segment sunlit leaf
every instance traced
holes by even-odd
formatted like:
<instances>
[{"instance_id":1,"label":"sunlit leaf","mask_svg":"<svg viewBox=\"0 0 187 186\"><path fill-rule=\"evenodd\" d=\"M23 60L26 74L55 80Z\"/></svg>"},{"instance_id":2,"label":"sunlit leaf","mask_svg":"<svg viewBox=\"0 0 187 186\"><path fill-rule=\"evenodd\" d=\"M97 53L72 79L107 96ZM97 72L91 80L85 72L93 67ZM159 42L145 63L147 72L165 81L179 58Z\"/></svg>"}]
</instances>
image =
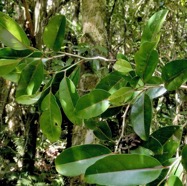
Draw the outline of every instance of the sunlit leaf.
<instances>
[{"instance_id":1,"label":"sunlit leaf","mask_svg":"<svg viewBox=\"0 0 187 186\"><path fill-rule=\"evenodd\" d=\"M82 124L82 119L76 117L78 116L75 113L75 106L79 98L79 96L77 92L76 88L74 84L69 78L65 77L64 77L60 84L59 91L59 96L62 107L64 112L70 121L75 124Z\"/></svg>"},{"instance_id":2,"label":"sunlit leaf","mask_svg":"<svg viewBox=\"0 0 187 186\"><path fill-rule=\"evenodd\" d=\"M110 95L107 91L101 90L96 89L89 93L81 97L77 102L76 107L75 106L76 111L75 111L78 117L84 119L88 119L97 116L101 114L109 108L109 103L108 98Z\"/></svg>"},{"instance_id":3,"label":"sunlit leaf","mask_svg":"<svg viewBox=\"0 0 187 186\"><path fill-rule=\"evenodd\" d=\"M1 12L0 13L0 40L7 46L12 48L16 50L21 50L28 49L30 44L29 39L28 39L26 34L20 26L11 18L7 15Z\"/></svg>"},{"instance_id":4,"label":"sunlit leaf","mask_svg":"<svg viewBox=\"0 0 187 186\"><path fill-rule=\"evenodd\" d=\"M92 184L120 186L141 185L147 184L148 183L156 179L160 174L163 168L158 160L155 159L149 156L134 154L128 155L130 154L125 154L127 155L110 155L103 158L99 160L88 168L86 171L85 176L86 182Z\"/></svg>"},{"instance_id":5,"label":"sunlit leaf","mask_svg":"<svg viewBox=\"0 0 187 186\"><path fill-rule=\"evenodd\" d=\"M84 174L87 168L98 160L111 153L111 151L107 148L101 145L90 144L88 145L75 146L65 150L56 158L55 163L56 168L57 172L63 175L68 176L76 176L82 174Z\"/></svg>"},{"instance_id":6,"label":"sunlit leaf","mask_svg":"<svg viewBox=\"0 0 187 186\"><path fill-rule=\"evenodd\" d=\"M183 186L183 185L180 179L178 179L180 178L174 175L173 175L169 177L166 184L163 186Z\"/></svg>"},{"instance_id":7,"label":"sunlit leaf","mask_svg":"<svg viewBox=\"0 0 187 186\"><path fill-rule=\"evenodd\" d=\"M149 80L154 72L155 69L158 63L158 53L155 49L154 51L155 42L145 42L141 45L140 49L135 55L136 68L136 72L144 81L145 82Z\"/></svg>"},{"instance_id":8,"label":"sunlit leaf","mask_svg":"<svg viewBox=\"0 0 187 186\"><path fill-rule=\"evenodd\" d=\"M163 68L162 71L162 79L164 80L166 89L171 90L169 91L178 89L181 85L187 81L187 59L182 59L184 60L176 60L166 64Z\"/></svg>"},{"instance_id":9,"label":"sunlit leaf","mask_svg":"<svg viewBox=\"0 0 187 186\"><path fill-rule=\"evenodd\" d=\"M60 138L61 132L62 117L60 109L56 101L56 99L54 95L50 92L49 93L44 99L42 102L41 108L42 110L43 111L41 116L40 117L40 126L42 131L47 138L52 142L56 141Z\"/></svg>"},{"instance_id":10,"label":"sunlit leaf","mask_svg":"<svg viewBox=\"0 0 187 186\"><path fill-rule=\"evenodd\" d=\"M31 95L35 94L38 90L43 80L44 72L43 65L41 61L42 60L38 60L30 59L30 60L26 66L24 68L21 73L20 79L19 80L17 89L16 93L16 97L19 97L23 95Z\"/></svg>"},{"instance_id":11,"label":"sunlit leaf","mask_svg":"<svg viewBox=\"0 0 187 186\"><path fill-rule=\"evenodd\" d=\"M141 40L141 44L143 44L143 43L148 41L149 42L154 42L158 43L159 39L160 39L160 35L159 33L164 22L166 18L168 11L169 10L163 9L165 10L161 10L155 13L148 21L144 28Z\"/></svg>"},{"instance_id":12,"label":"sunlit leaf","mask_svg":"<svg viewBox=\"0 0 187 186\"><path fill-rule=\"evenodd\" d=\"M131 120L133 128L136 133L141 139L147 141L149 137L150 127L152 119L152 104L150 99L148 95L143 93L135 102L132 106L131 111Z\"/></svg>"},{"instance_id":13,"label":"sunlit leaf","mask_svg":"<svg viewBox=\"0 0 187 186\"><path fill-rule=\"evenodd\" d=\"M18 65L21 60L22 59L0 59L0 76L6 75L15 69L16 66Z\"/></svg>"},{"instance_id":14,"label":"sunlit leaf","mask_svg":"<svg viewBox=\"0 0 187 186\"><path fill-rule=\"evenodd\" d=\"M43 38L44 44L49 48L54 50L55 51L59 51L62 45L64 38L65 33L66 19L64 15L56 15L50 20L48 24L45 28Z\"/></svg>"},{"instance_id":15,"label":"sunlit leaf","mask_svg":"<svg viewBox=\"0 0 187 186\"><path fill-rule=\"evenodd\" d=\"M131 71L133 70L129 62L123 59L121 59L117 60L118 61L114 64L113 68L118 71L124 74L126 74Z\"/></svg>"}]
</instances>

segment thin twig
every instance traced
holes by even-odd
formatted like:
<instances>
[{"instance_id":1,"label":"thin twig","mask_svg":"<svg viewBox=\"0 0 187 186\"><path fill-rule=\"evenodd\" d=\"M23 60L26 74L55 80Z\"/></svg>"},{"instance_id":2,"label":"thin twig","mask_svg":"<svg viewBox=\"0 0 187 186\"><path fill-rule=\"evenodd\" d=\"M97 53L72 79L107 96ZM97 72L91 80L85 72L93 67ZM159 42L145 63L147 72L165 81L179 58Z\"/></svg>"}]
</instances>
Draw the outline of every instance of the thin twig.
<instances>
[{"instance_id":1,"label":"thin twig","mask_svg":"<svg viewBox=\"0 0 187 186\"><path fill-rule=\"evenodd\" d=\"M127 125L126 122L126 118L130 105L131 104L127 105L127 106L124 113L122 117L123 118L122 123L122 127L121 131L122 129L121 134L116 144L116 147L115 152L117 152L119 147L120 142L124 135L125 129Z\"/></svg>"},{"instance_id":2,"label":"thin twig","mask_svg":"<svg viewBox=\"0 0 187 186\"><path fill-rule=\"evenodd\" d=\"M78 55L65 52L61 52L61 55L57 55L49 58L47 59L61 58L59 57L69 56L82 59L85 60L98 60L96 59L101 60L108 62L114 62L117 60L113 59L108 59L104 57L100 56L90 57L85 57Z\"/></svg>"}]
</instances>

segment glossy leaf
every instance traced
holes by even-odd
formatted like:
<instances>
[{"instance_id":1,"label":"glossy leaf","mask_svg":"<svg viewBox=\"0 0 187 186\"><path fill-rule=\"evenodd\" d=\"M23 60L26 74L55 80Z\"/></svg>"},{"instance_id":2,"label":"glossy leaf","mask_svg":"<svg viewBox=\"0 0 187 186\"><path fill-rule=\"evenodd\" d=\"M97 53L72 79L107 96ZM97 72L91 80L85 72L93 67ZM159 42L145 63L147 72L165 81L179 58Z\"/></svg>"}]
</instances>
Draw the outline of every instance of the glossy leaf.
<instances>
[{"instance_id":1,"label":"glossy leaf","mask_svg":"<svg viewBox=\"0 0 187 186\"><path fill-rule=\"evenodd\" d=\"M106 111L109 107L109 103L108 98L110 95L107 91L101 90L96 89L89 93L83 96L78 100L75 108L76 110L77 117L84 119L87 119L98 116L99 115Z\"/></svg>"},{"instance_id":2,"label":"glossy leaf","mask_svg":"<svg viewBox=\"0 0 187 186\"><path fill-rule=\"evenodd\" d=\"M29 39L28 39L26 34L20 26L11 18L7 15L1 12L0 13L0 40L7 46L13 48L11 49L20 50L28 49L30 44Z\"/></svg>"},{"instance_id":3,"label":"glossy leaf","mask_svg":"<svg viewBox=\"0 0 187 186\"><path fill-rule=\"evenodd\" d=\"M56 158L55 163L56 168L57 172L63 175L68 176L77 176L81 174L84 174L87 168L98 160L111 153L111 151L107 148L101 145L95 144L91 144L87 145L75 146L65 150Z\"/></svg>"},{"instance_id":4,"label":"glossy leaf","mask_svg":"<svg viewBox=\"0 0 187 186\"><path fill-rule=\"evenodd\" d=\"M160 87L154 87L147 90L146 93L151 99L154 99L159 97L166 93L168 91L162 86L158 86Z\"/></svg>"},{"instance_id":5,"label":"glossy leaf","mask_svg":"<svg viewBox=\"0 0 187 186\"><path fill-rule=\"evenodd\" d=\"M123 87L121 88L115 92L108 98L111 104L115 106L119 106L123 105L132 97L134 92L132 88L130 87Z\"/></svg>"},{"instance_id":6,"label":"glossy leaf","mask_svg":"<svg viewBox=\"0 0 187 186\"><path fill-rule=\"evenodd\" d=\"M178 179L180 178L174 175L173 175L169 177L166 184L163 186L183 186L183 185L180 179Z\"/></svg>"},{"instance_id":7,"label":"glossy leaf","mask_svg":"<svg viewBox=\"0 0 187 186\"><path fill-rule=\"evenodd\" d=\"M50 92L49 93L44 99L42 102L41 107L42 111L43 111L41 116L40 117L40 126L42 131L47 138L52 142L56 141L60 138L61 132L61 130L62 118L60 109L56 101L56 99L54 95Z\"/></svg>"},{"instance_id":8,"label":"glossy leaf","mask_svg":"<svg viewBox=\"0 0 187 186\"><path fill-rule=\"evenodd\" d=\"M187 145L185 145L182 150L182 161L181 159L182 163L182 164L185 170L187 171Z\"/></svg>"},{"instance_id":9,"label":"glossy leaf","mask_svg":"<svg viewBox=\"0 0 187 186\"><path fill-rule=\"evenodd\" d=\"M159 39L160 39L160 35L159 33L164 22L166 18L168 11L169 10L163 9L165 10L161 10L155 13L148 21L145 27L144 28L141 40L141 44L143 44L143 43L148 41L149 42L154 42L158 43Z\"/></svg>"},{"instance_id":10,"label":"glossy leaf","mask_svg":"<svg viewBox=\"0 0 187 186\"><path fill-rule=\"evenodd\" d=\"M127 82L122 75L123 74L118 73L120 72L114 71L116 72L113 72L109 74L105 77L102 79L101 80L96 87L96 89L102 89L107 91L112 94L113 93L119 89L125 86L126 86Z\"/></svg>"},{"instance_id":11,"label":"glossy leaf","mask_svg":"<svg viewBox=\"0 0 187 186\"><path fill-rule=\"evenodd\" d=\"M6 75L7 74L14 70L17 65L18 65L21 60L19 59L1 59L0 62L0 76Z\"/></svg>"},{"instance_id":12,"label":"glossy leaf","mask_svg":"<svg viewBox=\"0 0 187 186\"><path fill-rule=\"evenodd\" d=\"M133 128L136 134L143 140L148 140L149 136L150 128L152 117L152 104L150 99L148 95L143 93L136 101L132 106L131 111L131 120Z\"/></svg>"},{"instance_id":13,"label":"glossy leaf","mask_svg":"<svg viewBox=\"0 0 187 186\"><path fill-rule=\"evenodd\" d=\"M43 65L41 61L42 60L37 60L31 59L27 65L24 68L21 73L21 75L19 80L17 89L16 94L16 98L17 98L23 95L32 95L36 93L40 87L41 84L43 80L44 72Z\"/></svg>"},{"instance_id":14,"label":"glossy leaf","mask_svg":"<svg viewBox=\"0 0 187 186\"><path fill-rule=\"evenodd\" d=\"M158 160L155 159L149 156L134 154L130 155L125 154L127 155L111 155L103 158L99 160L88 168L86 171L85 176L86 182L91 183L89 184L110 185L126 186L135 185L143 185L148 183L156 179L160 174L163 168Z\"/></svg>"},{"instance_id":15,"label":"glossy leaf","mask_svg":"<svg viewBox=\"0 0 187 186\"><path fill-rule=\"evenodd\" d=\"M144 82L148 81L152 76L157 65L159 60L158 59L158 52L155 50L154 49L155 43L153 42L146 42L142 44L139 51L135 54L136 69L136 73L142 78Z\"/></svg>"},{"instance_id":16,"label":"glossy leaf","mask_svg":"<svg viewBox=\"0 0 187 186\"><path fill-rule=\"evenodd\" d=\"M59 51L62 45L64 38L65 33L66 19L64 15L56 15L50 20L44 31L43 40L45 45L49 48L55 51Z\"/></svg>"},{"instance_id":17,"label":"glossy leaf","mask_svg":"<svg viewBox=\"0 0 187 186\"><path fill-rule=\"evenodd\" d=\"M176 60L166 64L163 68L162 71L162 79L164 80L166 89L171 90L169 91L178 89L181 85L187 81L187 59L182 59L184 60Z\"/></svg>"},{"instance_id":18,"label":"glossy leaf","mask_svg":"<svg viewBox=\"0 0 187 186\"><path fill-rule=\"evenodd\" d=\"M78 116L75 113L75 106L79 98L79 96L76 90L76 88L74 84L69 78L65 77L64 77L60 84L59 92L59 96L62 107L64 112L70 121L75 124L82 124L82 120L76 117Z\"/></svg>"},{"instance_id":19,"label":"glossy leaf","mask_svg":"<svg viewBox=\"0 0 187 186\"><path fill-rule=\"evenodd\" d=\"M114 65L113 68L118 71L124 74L126 74L131 71L133 70L129 62L123 59L118 59Z\"/></svg>"}]
</instances>

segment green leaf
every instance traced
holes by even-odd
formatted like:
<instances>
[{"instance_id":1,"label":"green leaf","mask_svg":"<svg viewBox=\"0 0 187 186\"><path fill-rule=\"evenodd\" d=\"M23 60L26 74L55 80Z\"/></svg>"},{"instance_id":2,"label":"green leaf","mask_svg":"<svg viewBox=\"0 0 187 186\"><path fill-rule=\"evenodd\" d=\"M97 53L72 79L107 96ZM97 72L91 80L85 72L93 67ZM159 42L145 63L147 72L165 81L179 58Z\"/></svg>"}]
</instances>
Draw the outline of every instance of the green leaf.
<instances>
[{"instance_id":1,"label":"green leaf","mask_svg":"<svg viewBox=\"0 0 187 186\"><path fill-rule=\"evenodd\" d=\"M148 140L149 136L150 128L152 117L152 104L150 99L148 95L144 93L136 100L136 102L132 105L131 112L131 120L133 128L136 134L143 140Z\"/></svg>"},{"instance_id":2,"label":"green leaf","mask_svg":"<svg viewBox=\"0 0 187 186\"><path fill-rule=\"evenodd\" d=\"M101 80L96 87L96 89L102 89L107 91L112 94L113 93L122 87L126 86L127 82L124 78L123 75L116 71L114 72L112 72L107 75L107 76L102 79Z\"/></svg>"},{"instance_id":3,"label":"green leaf","mask_svg":"<svg viewBox=\"0 0 187 186\"><path fill-rule=\"evenodd\" d=\"M154 87L147 90L146 93L151 99L154 99L159 97L166 93L168 91L162 86L158 86L160 87Z\"/></svg>"},{"instance_id":4,"label":"green leaf","mask_svg":"<svg viewBox=\"0 0 187 186\"><path fill-rule=\"evenodd\" d=\"M71 79L75 86L76 86L80 83L79 82L81 76L80 72L81 74L81 70L80 66L77 66L74 71L70 74L69 78Z\"/></svg>"},{"instance_id":5,"label":"green leaf","mask_svg":"<svg viewBox=\"0 0 187 186\"><path fill-rule=\"evenodd\" d=\"M32 95L36 93L40 87L41 84L43 80L44 74L43 64L42 64L41 60L38 60L30 59L29 63L25 66L21 73L20 79L19 80L17 89L16 94L16 98L17 98L23 95Z\"/></svg>"},{"instance_id":6,"label":"green leaf","mask_svg":"<svg viewBox=\"0 0 187 186\"><path fill-rule=\"evenodd\" d=\"M131 71L133 70L129 62L123 59L118 59L114 65L113 68L118 71L124 74L126 74Z\"/></svg>"},{"instance_id":7,"label":"green leaf","mask_svg":"<svg viewBox=\"0 0 187 186\"><path fill-rule=\"evenodd\" d=\"M17 103L21 104L30 105L37 103L40 98L42 93L40 92L38 93L37 93L33 95L23 95L16 98Z\"/></svg>"},{"instance_id":8,"label":"green leaf","mask_svg":"<svg viewBox=\"0 0 187 186\"><path fill-rule=\"evenodd\" d=\"M166 89L170 91L178 89L181 85L187 81L187 59L183 59L181 60L176 60L166 64L163 68L162 71L162 79L164 80Z\"/></svg>"},{"instance_id":9,"label":"green leaf","mask_svg":"<svg viewBox=\"0 0 187 186\"><path fill-rule=\"evenodd\" d=\"M181 159L182 163L182 164L185 170L187 171L187 145L185 145L182 150L182 161Z\"/></svg>"},{"instance_id":10,"label":"green leaf","mask_svg":"<svg viewBox=\"0 0 187 186\"><path fill-rule=\"evenodd\" d=\"M88 168L86 171L85 176L86 182L92 184L120 186L142 185L146 184L156 179L160 174L163 168L158 160L155 159L149 156L134 154L131 155L127 154L125 155L110 155L99 160Z\"/></svg>"},{"instance_id":11,"label":"green leaf","mask_svg":"<svg viewBox=\"0 0 187 186\"><path fill-rule=\"evenodd\" d=\"M59 96L62 107L64 112L70 121L75 124L82 124L82 119L76 117L78 116L75 113L75 106L79 98L79 96L76 90L76 88L74 84L69 78L65 77L64 77L60 84L59 91Z\"/></svg>"},{"instance_id":12,"label":"green leaf","mask_svg":"<svg viewBox=\"0 0 187 186\"><path fill-rule=\"evenodd\" d=\"M43 38L44 44L49 48L57 52L58 51L59 51L62 45L64 38L65 33L66 19L64 15L56 15L50 20L44 31Z\"/></svg>"},{"instance_id":13,"label":"green leaf","mask_svg":"<svg viewBox=\"0 0 187 186\"><path fill-rule=\"evenodd\" d=\"M157 65L159 60L158 59L158 52L155 50L154 49L155 43L153 42L146 42L142 44L139 51L135 54L136 69L136 73L144 80L144 82L148 81L152 76Z\"/></svg>"},{"instance_id":14,"label":"green leaf","mask_svg":"<svg viewBox=\"0 0 187 186\"><path fill-rule=\"evenodd\" d=\"M120 106L125 104L126 102L130 100L133 95L134 91L131 87L123 87L121 88L112 94L108 99L112 105L116 106Z\"/></svg>"},{"instance_id":15,"label":"green leaf","mask_svg":"<svg viewBox=\"0 0 187 186\"><path fill-rule=\"evenodd\" d=\"M15 69L15 68L19 63L21 60L22 59L1 59L0 62L0 76L2 76L6 75Z\"/></svg>"},{"instance_id":16,"label":"green leaf","mask_svg":"<svg viewBox=\"0 0 187 186\"><path fill-rule=\"evenodd\" d=\"M87 145L75 146L65 150L56 158L55 163L56 168L57 172L63 175L68 176L77 176L81 174L84 174L87 168L98 160L112 152L107 148L101 145L95 144L91 144Z\"/></svg>"},{"instance_id":17,"label":"green leaf","mask_svg":"<svg viewBox=\"0 0 187 186\"><path fill-rule=\"evenodd\" d=\"M0 40L7 46L13 48L11 49L20 50L28 49L30 43L28 38L27 37L27 36L21 27L11 18L7 15L1 12L0 13Z\"/></svg>"},{"instance_id":18,"label":"green leaf","mask_svg":"<svg viewBox=\"0 0 187 186\"><path fill-rule=\"evenodd\" d=\"M76 110L77 117L84 119L87 119L98 116L99 115L106 111L109 107L109 103L108 98L110 95L107 91L101 90L96 89L89 93L83 96L78 100L75 108Z\"/></svg>"},{"instance_id":19,"label":"green leaf","mask_svg":"<svg viewBox=\"0 0 187 186\"><path fill-rule=\"evenodd\" d=\"M159 33L164 22L166 18L168 11L169 10L163 9L165 10L161 10L155 13L148 21L145 27L144 28L141 40L141 44L143 44L143 43L148 41L149 42L154 42L158 43L159 39L160 39L160 35Z\"/></svg>"},{"instance_id":20,"label":"green leaf","mask_svg":"<svg viewBox=\"0 0 187 186\"><path fill-rule=\"evenodd\" d=\"M167 186L183 186L183 185L180 179L178 179L180 178L174 175L173 175L169 177L166 184L164 185Z\"/></svg>"},{"instance_id":21,"label":"green leaf","mask_svg":"<svg viewBox=\"0 0 187 186\"><path fill-rule=\"evenodd\" d=\"M56 101L56 99L54 95L50 92L49 93L43 100L41 106L42 111L43 111L41 116L40 117L40 126L42 131L47 138L52 142L56 141L60 138L61 132L62 117L60 109Z\"/></svg>"}]
</instances>

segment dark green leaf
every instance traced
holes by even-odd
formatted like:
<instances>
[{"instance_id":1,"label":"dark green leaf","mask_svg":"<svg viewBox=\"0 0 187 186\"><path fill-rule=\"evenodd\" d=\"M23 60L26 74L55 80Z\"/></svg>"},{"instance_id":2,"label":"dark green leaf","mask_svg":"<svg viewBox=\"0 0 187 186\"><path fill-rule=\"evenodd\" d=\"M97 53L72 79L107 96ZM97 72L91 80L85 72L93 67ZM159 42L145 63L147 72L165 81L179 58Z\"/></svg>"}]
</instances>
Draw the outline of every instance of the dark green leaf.
<instances>
[{"instance_id":1,"label":"dark green leaf","mask_svg":"<svg viewBox=\"0 0 187 186\"><path fill-rule=\"evenodd\" d=\"M128 101L129 101L132 96L133 96L134 90L130 87L123 87L121 88L115 92L108 98L111 104L115 106L119 106L123 105Z\"/></svg>"},{"instance_id":2,"label":"dark green leaf","mask_svg":"<svg viewBox=\"0 0 187 186\"><path fill-rule=\"evenodd\" d=\"M133 70L129 62L123 59L118 59L120 60L117 60L113 67L114 69L124 74L126 74L131 71Z\"/></svg>"},{"instance_id":3,"label":"dark green leaf","mask_svg":"<svg viewBox=\"0 0 187 186\"><path fill-rule=\"evenodd\" d=\"M182 150L182 161L181 159L182 163L182 164L185 170L187 171L187 145L185 145Z\"/></svg>"},{"instance_id":4,"label":"dark green leaf","mask_svg":"<svg viewBox=\"0 0 187 186\"><path fill-rule=\"evenodd\" d=\"M19 59L1 59L0 62L0 76L6 75L15 69L15 68L19 63L21 60Z\"/></svg>"},{"instance_id":5,"label":"dark green leaf","mask_svg":"<svg viewBox=\"0 0 187 186\"><path fill-rule=\"evenodd\" d=\"M42 60L38 60L30 59L29 63L26 65L22 71L18 84L17 90L16 92L16 96L17 98L23 95L32 95L36 93L40 87L41 84L43 80L44 72L43 65L41 61Z\"/></svg>"},{"instance_id":6,"label":"dark green leaf","mask_svg":"<svg viewBox=\"0 0 187 186\"><path fill-rule=\"evenodd\" d=\"M164 80L166 89L171 90L169 91L178 89L181 85L187 81L187 59L182 59L184 60L176 60L166 64L163 68L162 71L162 79Z\"/></svg>"},{"instance_id":7,"label":"dark green leaf","mask_svg":"<svg viewBox=\"0 0 187 186\"><path fill-rule=\"evenodd\" d=\"M87 168L98 160L102 158L111 152L109 149L100 145L91 144L87 145L75 146L65 150L56 158L55 163L57 172L58 172L63 175L68 176L76 176L82 174L84 174Z\"/></svg>"},{"instance_id":8,"label":"dark green leaf","mask_svg":"<svg viewBox=\"0 0 187 186\"><path fill-rule=\"evenodd\" d=\"M86 183L104 185L119 186L144 185L156 179L160 174L163 168L158 160L155 159L149 156L135 154L129 155L130 154L126 155L110 155L99 160L88 168L86 171L85 175Z\"/></svg>"},{"instance_id":9,"label":"dark green leaf","mask_svg":"<svg viewBox=\"0 0 187 186\"><path fill-rule=\"evenodd\" d=\"M148 95L143 93L136 101L132 106L131 111L131 120L133 128L136 133L141 139L147 141L149 137L150 128L152 117L152 104L150 99Z\"/></svg>"},{"instance_id":10,"label":"dark green leaf","mask_svg":"<svg viewBox=\"0 0 187 186\"><path fill-rule=\"evenodd\" d=\"M109 107L109 103L108 98L110 95L107 91L101 90L96 89L89 93L83 96L78 100L75 108L76 110L77 117L84 119L87 119L98 116L99 115L106 111Z\"/></svg>"},{"instance_id":11,"label":"dark green leaf","mask_svg":"<svg viewBox=\"0 0 187 186\"><path fill-rule=\"evenodd\" d=\"M29 48L29 44L30 44L29 40L27 37L27 36L20 26L11 18L7 15L1 12L0 13L0 40L7 46L12 48L16 50L24 50Z\"/></svg>"},{"instance_id":12,"label":"dark green leaf","mask_svg":"<svg viewBox=\"0 0 187 186\"><path fill-rule=\"evenodd\" d=\"M153 42L146 42L142 44L139 51L135 54L136 69L136 73L144 80L144 82L148 81L151 77L157 65L159 60L158 59L158 52L155 50L154 49L155 43Z\"/></svg>"},{"instance_id":13,"label":"dark green leaf","mask_svg":"<svg viewBox=\"0 0 187 186\"><path fill-rule=\"evenodd\" d=\"M56 141L60 138L61 132L61 130L62 118L60 109L56 101L56 99L54 95L50 92L49 93L44 99L42 102L41 107L42 111L43 111L41 116L40 117L40 126L42 131L47 138L52 142Z\"/></svg>"},{"instance_id":14,"label":"dark green leaf","mask_svg":"<svg viewBox=\"0 0 187 186\"><path fill-rule=\"evenodd\" d=\"M62 45L64 38L65 33L66 19L64 15L57 15L51 19L46 27L44 31L43 40L45 45L49 48L55 51L59 51Z\"/></svg>"},{"instance_id":15,"label":"dark green leaf","mask_svg":"<svg viewBox=\"0 0 187 186\"><path fill-rule=\"evenodd\" d=\"M156 12L148 21L143 31L142 37L141 40L141 44L143 44L143 43L148 41L149 42L154 42L158 43L160 36L159 32L160 32L162 26L164 21L165 21L168 11L169 10L159 10L161 11Z\"/></svg>"},{"instance_id":16,"label":"dark green leaf","mask_svg":"<svg viewBox=\"0 0 187 186\"><path fill-rule=\"evenodd\" d=\"M109 74L105 77L102 79L101 80L96 87L96 89L102 89L107 91L112 94L113 93L120 88L126 86L127 82L119 72L115 71L116 72L113 72Z\"/></svg>"},{"instance_id":17,"label":"dark green leaf","mask_svg":"<svg viewBox=\"0 0 187 186\"><path fill-rule=\"evenodd\" d=\"M82 124L82 120L78 118L77 117L75 113L75 106L79 98L79 96L76 90L76 88L74 84L69 78L65 77L64 77L60 84L59 92L59 96L62 107L64 111L64 112L70 121L75 124Z\"/></svg>"}]
</instances>

